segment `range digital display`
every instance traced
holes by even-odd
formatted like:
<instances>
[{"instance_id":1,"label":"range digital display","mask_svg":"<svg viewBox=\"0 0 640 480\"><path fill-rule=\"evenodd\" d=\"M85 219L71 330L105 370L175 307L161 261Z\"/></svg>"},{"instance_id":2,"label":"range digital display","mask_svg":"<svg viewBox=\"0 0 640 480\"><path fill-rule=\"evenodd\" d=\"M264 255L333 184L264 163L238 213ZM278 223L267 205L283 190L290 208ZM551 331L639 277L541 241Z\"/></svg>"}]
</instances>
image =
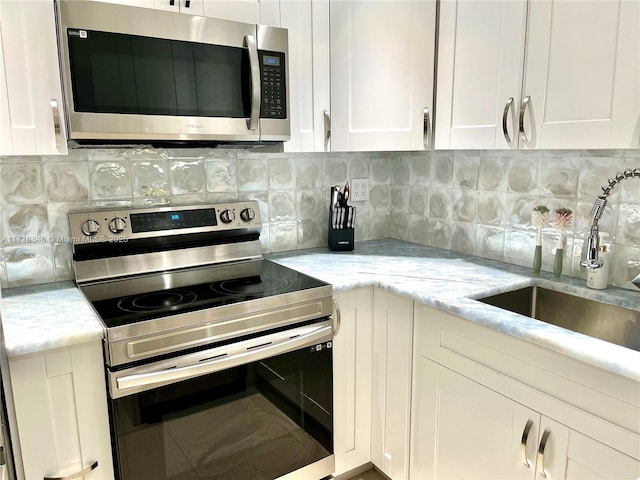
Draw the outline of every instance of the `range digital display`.
<instances>
[{"instance_id":1,"label":"range digital display","mask_svg":"<svg viewBox=\"0 0 640 480\"><path fill-rule=\"evenodd\" d=\"M217 226L216 210L212 208L210 209L202 209L165 212L138 213L130 215L132 233L148 232L170 230L202 227L213 226Z\"/></svg>"}]
</instances>

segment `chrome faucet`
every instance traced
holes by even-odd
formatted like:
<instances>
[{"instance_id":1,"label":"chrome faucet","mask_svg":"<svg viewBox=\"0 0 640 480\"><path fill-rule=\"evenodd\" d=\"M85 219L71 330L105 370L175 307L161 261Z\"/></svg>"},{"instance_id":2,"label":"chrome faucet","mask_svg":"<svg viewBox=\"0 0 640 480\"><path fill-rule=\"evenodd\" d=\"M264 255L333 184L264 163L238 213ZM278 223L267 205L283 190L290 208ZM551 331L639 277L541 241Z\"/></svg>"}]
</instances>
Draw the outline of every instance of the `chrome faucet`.
<instances>
[{"instance_id":1,"label":"chrome faucet","mask_svg":"<svg viewBox=\"0 0 640 480\"><path fill-rule=\"evenodd\" d=\"M607 198L614 187L623 180L633 177L640 178L640 168L628 169L623 172L617 172L614 179L608 179L608 185L602 187L603 193L597 197L592 209L591 214L593 221L587 243L587 256L585 260L581 262L581 265L590 269L596 269L602 267L603 261L599 257L599 231L598 222L600 219L607 203ZM632 280L633 284L640 288L640 274Z\"/></svg>"}]
</instances>

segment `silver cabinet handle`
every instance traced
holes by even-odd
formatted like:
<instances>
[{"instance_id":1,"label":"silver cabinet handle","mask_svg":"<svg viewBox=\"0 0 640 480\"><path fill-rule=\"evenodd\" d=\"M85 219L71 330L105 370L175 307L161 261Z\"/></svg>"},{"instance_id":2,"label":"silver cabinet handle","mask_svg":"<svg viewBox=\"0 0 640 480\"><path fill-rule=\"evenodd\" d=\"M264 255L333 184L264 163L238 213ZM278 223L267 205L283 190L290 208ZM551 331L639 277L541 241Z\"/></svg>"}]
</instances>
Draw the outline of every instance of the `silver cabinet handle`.
<instances>
[{"instance_id":1,"label":"silver cabinet handle","mask_svg":"<svg viewBox=\"0 0 640 480\"><path fill-rule=\"evenodd\" d=\"M341 327L341 312L339 307L339 303L334 299L333 301L334 307L336 311L336 321L334 329L334 337L336 337Z\"/></svg>"},{"instance_id":2,"label":"silver cabinet handle","mask_svg":"<svg viewBox=\"0 0 640 480\"><path fill-rule=\"evenodd\" d=\"M324 127L324 150L328 152L328 147L331 136L331 118L329 112L326 110L323 111Z\"/></svg>"},{"instance_id":3,"label":"silver cabinet handle","mask_svg":"<svg viewBox=\"0 0 640 480\"><path fill-rule=\"evenodd\" d=\"M85 475L91 471L96 469L98 466L98 461L95 461L90 465L80 471L70 475L62 477L44 477L44 480L69 480L80 477Z\"/></svg>"},{"instance_id":4,"label":"silver cabinet handle","mask_svg":"<svg viewBox=\"0 0 640 480\"><path fill-rule=\"evenodd\" d=\"M526 424L524 428L521 440L520 449L521 458L524 465L530 468L531 464L526 455L526 450L528 439L529 434L531 429L533 425L533 420L529 419Z\"/></svg>"},{"instance_id":5,"label":"silver cabinet handle","mask_svg":"<svg viewBox=\"0 0 640 480\"><path fill-rule=\"evenodd\" d=\"M50 104L53 120L54 131L55 145L58 150L62 147L62 142L61 119L57 99L51 99Z\"/></svg>"},{"instance_id":6,"label":"silver cabinet handle","mask_svg":"<svg viewBox=\"0 0 640 480\"><path fill-rule=\"evenodd\" d=\"M519 119L519 131L520 135L524 140L526 142L530 141L526 134L524 126L524 117L528 106L530 101L530 96L526 96L523 101L520 108Z\"/></svg>"},{"instance_id":7,"label":"silver cabinet handle","mask_svg":"<svg viewBox=\"0 0 640 480\"><path fill-rule=\"evenodd\" d=\"M540 442L537 454L537 470L543 477L547 478L548 474L544 467L544 459L545 451L551 432L549 429L545 429Z\"/></svg>"},{"instance_id":8,"label":"silver cabinet handle","mask_svg":"<svg viewBox=\"0 0 640 480\"><path fill-rule=\"evenodd\" d=\"M429 149L430 141L431 122L430 119L430 111L428 107L425 107L423 111L423 145L425 149Z\"/></svg>"},{"instance_id":9,"label":"silver cabinet handle","mask_svg":"<svg viewBox=\"0 0 640 480\"><path fill-rule=\"evenodd\" d=\"M248 50L250 63L251 79L251 110L250 117L247 121L247 126L249 130L257 130L259 125L260 104L261 102L260 71L257 47L255 36L251 35L246 35L244 38L244 45Z\"/></svg>"},{"instance_id":10,"label":"silver cabinet handle","mask_svg":"<svg viewBox=\"0 0 640 480\"><path fill-rule=\"evenodd\" d=\"M514 98L510 97L505 105L502 118L502 124L503 132L505 139L508 144L512 142L511 136L509 135L508 126L508 116L509 110L513 108Z\"/></svg>"}]
</instances>

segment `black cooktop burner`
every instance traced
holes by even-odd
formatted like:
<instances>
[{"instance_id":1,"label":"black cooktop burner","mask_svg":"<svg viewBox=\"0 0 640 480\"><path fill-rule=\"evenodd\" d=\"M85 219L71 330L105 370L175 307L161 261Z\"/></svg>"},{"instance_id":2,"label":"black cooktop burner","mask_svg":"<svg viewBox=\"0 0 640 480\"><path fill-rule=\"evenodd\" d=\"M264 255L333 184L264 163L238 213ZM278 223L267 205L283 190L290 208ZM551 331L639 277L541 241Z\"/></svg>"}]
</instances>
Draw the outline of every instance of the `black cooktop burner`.
<instances>
[{"instance_id":1,"label":"black cooktop burner","mask_svg":"<svg viewBox=\"0 0 640 480\"><path fill-rule=\"evenodd\" d=\"M163 290L146 292L134 295L126 295L92 302L94 308L108 328L179 314L255 300L317 287L325 286L325 283L296 271L267 260L263 260L259 275L236 279L202 282L198 284ZM109 283L106 283L105 290L109 289Z\"/></svg>"},{"instance_id":2,"label":"black cooktop burner","mask_svg":"<svg viewBox=\"0 0 640 480\"><path fill-rule=\"evenodd\" d=\"M226 280L219 282L212 283L211 288L216 294L223 295L256 295L267 296L287 291L291 286L293 282L293 278L280 278L268 276L263 274L257 282L255 278L249 278Z\"/></svg>"},{"instance_id":3,"label":"black cooktop burner","mask_svg":"<svg viewBox=\"0 0 640 480\"><path fill-rule=\"evenodd\" d=\"M118 302L118 307L122 310L128 312L141 312L160 309L165 309L189 304L195 301L197 297L195 293L185 290L175 289L159 292L155 292L138 295L129 296L122 299Z\"/></svg>"}]
</instances>

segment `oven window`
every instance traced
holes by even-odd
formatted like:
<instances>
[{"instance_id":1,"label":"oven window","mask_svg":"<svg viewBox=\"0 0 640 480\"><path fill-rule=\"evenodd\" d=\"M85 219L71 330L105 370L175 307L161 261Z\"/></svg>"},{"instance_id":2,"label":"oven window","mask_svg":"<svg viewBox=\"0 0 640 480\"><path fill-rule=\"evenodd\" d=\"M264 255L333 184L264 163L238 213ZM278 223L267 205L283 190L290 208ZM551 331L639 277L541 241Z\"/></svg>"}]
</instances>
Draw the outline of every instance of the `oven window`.
<instances>
[{"instance_id":1,"label":"oven window","mask_svg":"<svg viewBox=\"0 0 640 480\"><path fill-rule=\"evenodd\" d=\"M121 480L201 479L220 480L274 479L333 454L332 425L332 357L331 341L249 364L111 401L112 433L116 447L116 468Z\"/></svg>"},{"instance_id":2,"label":"oven window","mask_svg":"<svg viewBox=\"0 0 640 480\"><path fill-rule=\"evenodd\" d=\"M244 118L250 115L250 93L248 56L245 49L240 48L85 30L70 29L67 36L68 40L74 109L78 112Z\"/></svg>"}]
</instances>

